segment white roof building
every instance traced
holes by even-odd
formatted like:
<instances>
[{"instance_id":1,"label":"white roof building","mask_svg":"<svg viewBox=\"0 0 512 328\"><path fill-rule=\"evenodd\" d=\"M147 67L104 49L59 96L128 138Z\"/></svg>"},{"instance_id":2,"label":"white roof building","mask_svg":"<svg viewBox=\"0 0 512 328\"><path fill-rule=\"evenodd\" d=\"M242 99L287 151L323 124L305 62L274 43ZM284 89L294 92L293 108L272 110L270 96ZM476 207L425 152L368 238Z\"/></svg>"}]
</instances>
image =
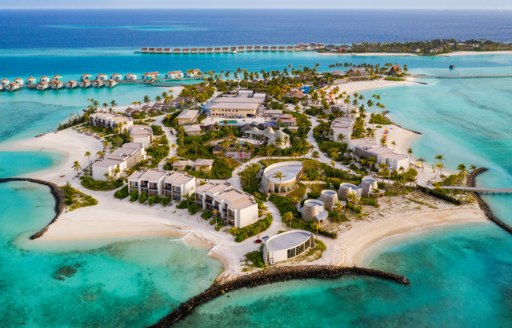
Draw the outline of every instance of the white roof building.
<instances>
[{"instance_id":1,"label":"white roof building","mask_svg":"<svg viewBox=\"0 0 512 328\"><path fill-rule=\"evenodd\" d=\"M109 178L119 179L124 171L133 167L142 160L146 158L146 152L143 144L139 143L125 143L122 147L117 149L112 153L108 155L103 159L92 164L92 176L94 180L105 181Z\"/></svg>"},{"instance_id":2,"label":"white roof building","mask_svg":"<svg viewBox=\"0 0 512 328\"><path fill-rule=\"evenodd\" d=\"M311 232L299 230L292 230L267 238L263 238L263 261L268 264L273 264L291 259L302 254L311 248L315 246L315 242L313 234Z\"/></svg>"}]
</instances>

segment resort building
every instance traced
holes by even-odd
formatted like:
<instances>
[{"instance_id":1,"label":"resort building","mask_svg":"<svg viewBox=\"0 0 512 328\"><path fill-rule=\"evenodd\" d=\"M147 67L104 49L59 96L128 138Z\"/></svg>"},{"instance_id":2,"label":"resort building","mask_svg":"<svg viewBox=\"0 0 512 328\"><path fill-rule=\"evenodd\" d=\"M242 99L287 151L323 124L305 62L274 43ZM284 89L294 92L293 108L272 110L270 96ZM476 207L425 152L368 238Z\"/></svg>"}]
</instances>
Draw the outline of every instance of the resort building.
<instances>
[{"instance_id":1,"label":"resort building","mask_svg":"<svg viewBox=\"0 0 512 328\"><path fill-rule=\"evenodd\" d=\"M241 118L256 117L258 113L258 110L265 100L266 98L266 94L259 93L255 93L251 90L240 90L236 96L224 96L218 97L213 100L206 106L212 117Z\"/></svg>"},{"instance_id":2,"label":"resort building","mask_svg":"<svg viewBox=\"0 0 512 328\"><path fill-rule=\"evenodd\" d=\"M202 132L201 127L199 124L196 124L192 125L187 125L183 126L183 131L184 129L185 134L189 135L194 136L200 135Z\"/></svg>"},{"instance_id":3,"label":"resort building","mask_svg":"<svg viewBox=\"0 0 512 328\"><path fill-rule=\"evenodd\" d=\"M302 219L306 221L314 221L314 220L322 222L328 218L328 213L325 208L324 204L321 200L313 199L309 199L305 201L303 206L301 210Z\"/></svg>"},{"instance_id":4,"label":"resort building","mask_svg":"<svg viewBox=\"0 0 512 328\"><path fill-rule=\"evenodd\" d=\"M176 118L178 125L182 125L194 123L198 119L199 115L199 111L197 110L193 110L187 109L183 111L176 117Z\"/></svg>"},{"instance_id":5,"label":"resort building","mask_svg":"<svg viewBox=\"0 0 512 328\"><path fill-rule=\"evenodd\" d=\"M281 130L275 131L271 127L267 127L265 130L261 130L254 126L250 129L244 132L244 137L250 139L267 142L269 144L275 145L277 147L282 149L289 148L291 145L290 140L291 142L290 136L282 131Z\"/></svg>"},{"instance_id":6,"label":"resort building","mask_svg":"<svg viewBox=\"0 0 512 328\"><path fill-rule=\"evenodd\" d=\"M139 143L125 143L122 147L117 149L112 153L108 155L103 159L92 164L92 176L94 180L106 181L110 178L119 179L121 175L125 170L130 169L146 158L146 152L144 146Z\"/></svg>"},{"instance_id":7,"label":"resort building","mask_svg":"<svg viewBox=\"0 0 512 328\"><path fill-rule=\"evenodd\" d=\"M355 121L352 117L339 117L333 121L331 125L332 137L333 141L337 142L342 140L346 142L350 140L351 138ZM340 135L344 136L340 139Z\"/></svg>"},{"instance_id":8,"label":"resort building","mask_svg":"<svg viewBox=\"0 0 512 328\"><path fill-rule=\"evenodd\" d=\"M37 83L37 79L35 77L31 76L28 78L27 79L27 84L29 85L33 85Z\"/></svg>"},{"instance_id":9,"label":"resort building","mask_svg":"<svg viewBox=\"0 0 512 328\"><path fill-rule=\"evenodd\" d=\"M277 120L276 120L278 124L286 126L292 126L296 125L296 118L290 114L281 114Z\"/></svg>"},{"instance_id":10,"label":"resort building","mask_svg":"<svg viewBox=\"0 0 512 328\"><path fill-rule=\"evenodd\" d=\"M294 190L303 173L303 163L299 161L289 161L287 162L281 162L270 165L264 170L261 185L261 191L267 194L270 193L285 193Z\"/></svg>"},{"instance_id":11,"label":"resort building","mask_svg":"<svg viewBox=\"0 0 512 328\"><path fill-rule=\"evenodd\" d=\"M129 131L132 138L132 142L139 143L143 144L145 148L148 148L151 144L153 140L153 132L151 127L142 125L134 125L129 128Z\"/></svg>"},{"instance_id":12,"label":"resort building","mask_svg":"<svg viewBox=\"0 0 512 328\"><path fill-rule=\"evenodd\" d=\"M125 116L106 113L104 112L98 112L90 115L90 123L94 126L102 127L110 129L114 129L119 127L121 131L128 129L133 125L133 121L129 118Z\"/></svg>"},{"instance_id":13,"label":"resort building","mask_svg":"<svg viewBox=\"0 0 512 328\"><path fill-rule=\"evenodd\" d=\"M166 78L169 79L180 79L184 78L184 73L182 71L178 70L179 71L171 71L166 74Z\"/></svg>"},{"instance_id":14,"label":"resort building","mask_svg":"<svg viewBox=\"0 0 512 328\"><path fill-rule=\"evenodd\" d=\"M283 111L281 110L276 110L271 109L267 110L263 110L262 115L262 117L267 118L274 118L276 119L280 117L283 113Z\"/></svg>"},{"instance_id":15,"label":"resort building","mask_svg":"<svg viewBox=\"0 0 512 328\"><path fill-rule=\"evenodd\" d=\"M257 222L259 217L258 206L253 196L238 189L233 187L226 183L220 184L207 183L196 188L196 203L205 210L213 210L217 211L218 215L229 224L238 228L242 228Z\"/></svg>"},{"instance_id":16,"label":"resort building","mask_svg":"<svg viewBox=\"0 0 512 328\"><path fill-rule=\"evenodd\" d=\"M402 68L398 65L393 65L390 70L389 69L388 75L393 76L401 76L403 73Z\"/></svg>"},{"instance_id":17,"label":"resort building","mask_svg":"<svg viewBox=\"0 0 512 328\"><path fill-rule=\"evenodd\" d=\"M139 194L144 193L150 196L163 195L164 185L164 179L168 173L166 171L162 171L150 169L146 171L137 171L128 177L128 184L129 192L135 191L139 193Z\"/></svg>"},{"instance_id":18,"label":"resort building","mask_svg":"<svg viewBox=\"0 0 512 328\"><path fill-rule=\"evenodd\" d=\"M353 195L357 198L359 198L361 194L361 191L359 187L353 184L349 183L343 183L339 185L338 195L339 199L344 200L342 201L346 201L351 197L348 195Z\"/></svg>"},{"instance_id":19,"label":"resort building","mask_svg":"<svg viewBox=\"0 0 512 328\"><path fill-rule=\"evenodd\" d=\"M172 174L164 178L163 196L169 197L174 200L179 201L183 200L188 196L193 195L196 189L196 178L186 173L180 172L173 172Z\"/></svg>"},{"instance_id":20,"label":"resort building","mask_svg":"<svg viewBox=\"0 0 512 328\"><path fill-rule=\"evenodd\" d=\"M367 158L374 157L376 160L376 164L386 164L390 169L395 170L399 170L401 166L403 168L408 168L409 164L409 157L404 154L399 154L394 152L389 148L380 146L375 143L362 139L356 139L354 140L350 140L349 145L349 149L358 157Z\"/></svg>"},{"instance_id":21,"label":"resort building","mask_svg":"<svg viewBox=\"0 0 512 328\"><path fill-rule=\"evenodd\" d=\"M269 238L267 237L263 238L263 259L264 263L272 265L273 264L291 259L300 255L315 246L315 241L314 236L311 232L299 230L292 230L274 236Z\"/></svg>"}]
</instances>

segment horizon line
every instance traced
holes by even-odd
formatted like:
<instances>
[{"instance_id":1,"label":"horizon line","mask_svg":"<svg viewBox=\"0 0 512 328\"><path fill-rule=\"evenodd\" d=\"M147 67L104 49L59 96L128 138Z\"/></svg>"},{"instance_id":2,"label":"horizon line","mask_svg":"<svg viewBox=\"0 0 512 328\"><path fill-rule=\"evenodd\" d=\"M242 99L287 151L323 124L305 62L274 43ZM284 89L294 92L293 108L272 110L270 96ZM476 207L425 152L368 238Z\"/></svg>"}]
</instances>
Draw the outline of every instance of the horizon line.
<instances>
[{"instance_id":1,"label":"horizon line","mask_svg":"<svg viewBox=\"0 0 512 328\"><path fill-rule=\"evenodd\" d=\"M6 7L2 8L0 5L0 9L5 10L365 10L386 11L397 10L420 11L424 10L443 11L449 10L466 11L474 11L478 10L491 11L512 11L512 7L502 8L497 7L495 8L484 8L480 7L462 8L449 7L443 8L435 8L423 7L419 8L397 7L369 8L361 7L349 7L345 8L339 7L321 7L317 8L311 7L301 7L293 8L279 7L275 8L271 7L218 7L214 8L210 7L153 7L149 8L145 7L113 7L109 8L101 7L34 7L29 8L23 7Z\"/></svg>"}]
</instances>

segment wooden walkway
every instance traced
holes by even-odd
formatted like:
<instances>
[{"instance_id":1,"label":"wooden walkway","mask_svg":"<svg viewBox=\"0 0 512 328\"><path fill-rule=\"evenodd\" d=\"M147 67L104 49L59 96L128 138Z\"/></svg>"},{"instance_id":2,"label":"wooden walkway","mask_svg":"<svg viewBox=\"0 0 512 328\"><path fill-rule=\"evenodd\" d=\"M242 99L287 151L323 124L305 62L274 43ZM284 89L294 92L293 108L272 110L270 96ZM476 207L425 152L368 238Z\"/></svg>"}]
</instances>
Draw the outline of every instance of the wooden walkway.
<instances>
[{"instance_id":1,"label":"wooden walkway","mask_svg":"<svg viewBox=\"0 0 512 328\"><path fill-rule=\"evenodd\" d=\"M421 74L417 74L415 75L411 75L411 77L421 78L440 79L480 79L501 78L512 78L512 74L479 74L457 75L435 75Z\"/></svg>"},{"instance_id":2,"label":"wooden walkway","mask_svg":"<svg viewBox=\"0 0 512 328\"><path fill-rule=\"evenodd\" d=\"M461 191L474 192L482 194L512 194L512 188L490 188L476 187L454 186L442 186L438 188L449 190L457 190Z\"/></svg>"}]
</instances>

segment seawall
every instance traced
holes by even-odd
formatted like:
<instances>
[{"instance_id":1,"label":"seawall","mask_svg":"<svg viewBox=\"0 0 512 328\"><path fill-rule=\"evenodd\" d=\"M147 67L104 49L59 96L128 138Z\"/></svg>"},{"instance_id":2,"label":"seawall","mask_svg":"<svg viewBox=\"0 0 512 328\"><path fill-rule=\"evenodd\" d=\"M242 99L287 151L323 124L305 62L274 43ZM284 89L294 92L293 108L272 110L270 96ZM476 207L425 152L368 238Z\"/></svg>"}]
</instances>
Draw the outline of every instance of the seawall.
<instances>
[{"instance_id":1,"label":"seawall","mask_svg":"<svg viewBox=\"0 0 512 328\"><path fill-rule=\"evenodd\" d=\"M480 208L485 214L489 220L493 222L501 228L507 232L512 233L512 226L511 226L504 222L495 215L492 210L489 206L483 199L479 193L473 191L473 196L474 196ZM476 187L476 178L481 174L489 170L486 168L479 168L474 170L468 175L467 180L467 186L472 187Z\"/></svg>"},{"instance_id":2,"label":"seawall","mask_svg":"<svg viewBox=\"0 0 512 328\"><path fill-rule=\"evenodd\" d=\"M58 218L62 212L64 208L64 197L63 193L60 188L56 184L42 180L29 178L0 178L0 183L14 182L18 181L35 183L49 187L51 193L55 200L55 206L54 208L55 214L53 218L49 223L49 224L39 231L31 236L30 235L30 239L33 240L41 237L48 230L49 226L55 222Z\"/></svg>"},{"instance_id":3,"label":"seawall","mask_svg":"<svg viewBox=\"0 0 512 328\"><path fill-rule=\"evenodd\" d=\"M203 292L183 303L162 319L152 327L159 328L172 326L192 313L195 308L204 304L227 293L244 288L250 288L285 281L307 279L319 279L326 280L339 278L343 276L365 276L378 278L398 283L404 285L408 285L409 281L406 277L384 271L372 269L355 267L344 267L329 265L315 266L311 265L307 266L294 266L274 267L253 273L244 275L222 283L215 283Z\"/></svg>"}]
</instances>

